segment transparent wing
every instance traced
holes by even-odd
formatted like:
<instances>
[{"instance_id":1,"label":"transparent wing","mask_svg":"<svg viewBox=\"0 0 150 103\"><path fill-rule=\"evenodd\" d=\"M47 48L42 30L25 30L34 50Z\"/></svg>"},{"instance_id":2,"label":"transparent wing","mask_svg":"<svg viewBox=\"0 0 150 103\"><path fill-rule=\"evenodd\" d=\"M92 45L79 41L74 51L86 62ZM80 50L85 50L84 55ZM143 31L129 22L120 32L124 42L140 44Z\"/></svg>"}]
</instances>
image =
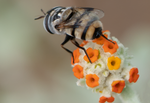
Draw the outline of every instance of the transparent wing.
<instances>
[{"instance_id":1,"label":"transparent wing","mask_svg":"<svg viewBox=\"0 0 150 103\"><path fill-rule=\"evenodd\" d=\"M104 16L104 12L101 10L93 8L83 7L77 7L75 8L74 9L75 15L73 15L72 19L69 20L62 23L61 24L63 25L59 25L58 29L59 28L66 28L64 29L75 28L81 27L85 28L83 27L88 26L91 24L86 22L88 22L96 20L98 20Z\"/></svg>"},{"instance_id":2,"label":"transparent wing","mask_svg":"<svg viewBox=\"0 0 150 103\"><path fill-rule=\"evenodd\" d=\"M90 16L96 17L95 16L99 18L99 19L103 17L104 15L104 11L103 11L99 9L86 7L80 7L76 8L78 10L76 11L81 11L85 10L86 12L83 13L90 14Z\"/></svg>"}]
</instances>

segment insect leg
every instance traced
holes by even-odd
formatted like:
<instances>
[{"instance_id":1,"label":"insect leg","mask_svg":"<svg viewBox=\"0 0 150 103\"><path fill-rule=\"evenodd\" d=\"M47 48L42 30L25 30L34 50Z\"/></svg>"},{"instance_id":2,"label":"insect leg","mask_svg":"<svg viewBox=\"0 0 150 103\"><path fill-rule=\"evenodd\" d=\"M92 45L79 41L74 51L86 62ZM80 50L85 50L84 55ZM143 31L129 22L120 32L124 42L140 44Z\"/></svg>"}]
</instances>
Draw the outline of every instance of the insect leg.
<instances>
[{"instance_id":1,"label":"insect leg","mask_svg":"<svg viewBox=\"0 0 150 103\"><path fill-rule=\"evenodd\" d=\"M73 52L68 49L62 46L65 44L69 41L72 37L71 37L67 35L66 35L65 39L61 45L61 47L69 53L71 53L71 54L73 58L73 62L74 64L74 59Z\"/></svg>"},{"instance_id":2,"label":"insect leg","mask_svg":"<svg viewBox=\"0 0 150 103\"><path fill-rule=\"evenodd\" d=\"M81 47L75 39L74 37L72 40L71 38L71 42L78 47L83 50L84 50L84 51L90 62L91 63L92 63L85 49L86 48Z\"/></svg>"},{"instance_id":3,"label":"insect leg","mask_svg":"<svg viewBox=\"0 0 150 103\"><path fill-rule=\"evenodd\" d=\"M112 43L115 44L115 43L107 38L103 35L100 36L102 36L107 40Z\"/></svg>"}]
</instances>

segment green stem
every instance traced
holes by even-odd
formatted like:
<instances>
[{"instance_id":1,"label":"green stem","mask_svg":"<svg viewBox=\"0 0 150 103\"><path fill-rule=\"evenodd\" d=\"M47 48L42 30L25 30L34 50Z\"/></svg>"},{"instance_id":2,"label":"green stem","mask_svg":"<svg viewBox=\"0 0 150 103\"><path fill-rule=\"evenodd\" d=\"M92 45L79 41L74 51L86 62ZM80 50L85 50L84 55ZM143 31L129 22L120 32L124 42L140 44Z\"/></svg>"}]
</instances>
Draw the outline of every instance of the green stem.
<instances>
[{"instance_id":1,"label":"green stem","mask_svg":"<svg viewBox=\"0 0 150 103\"><path fill-rule=\"evenodd\" d=\"M121 97L122 103L141 103L137 94L131 87L127 85L126 88L124 88L121 94L119 94L120 99Z\"/></svg>"}]
</instances>

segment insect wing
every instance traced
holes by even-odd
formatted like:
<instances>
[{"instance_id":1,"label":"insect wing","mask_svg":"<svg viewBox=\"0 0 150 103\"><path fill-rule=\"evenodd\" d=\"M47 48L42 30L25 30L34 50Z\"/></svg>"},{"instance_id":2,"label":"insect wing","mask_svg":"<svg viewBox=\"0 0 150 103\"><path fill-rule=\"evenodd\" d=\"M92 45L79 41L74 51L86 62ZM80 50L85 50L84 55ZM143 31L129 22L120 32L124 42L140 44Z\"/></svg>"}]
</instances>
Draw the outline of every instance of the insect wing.
<instances>
[{"instance_id":1,"label":"insect wing","mask_svg":"<svg viewBox=\"0 0 150 103\"><path fill-rule=\"evenodd\" d=\"M104 12L101 10L96 9L92 12L90 13L95 16L96 16L100 19L104 16Z\"/></svg>"},{"instance_id":2,"label":"insect wing","mask_svg":"<svg viewBox=\"0 0 150 103\"><path fill-rule=\"evenodd\" d=\"M67 29L72 28L78 28L80 26L81 28L81 25L84 29L84 27L89 25L90 24L82 23L85 19L89 18L88 19L89 21L95 19L96 17L96 21L97 20L101 19L104 15L104 12L101 10L93 8L83 7L76 7L78 8L74 8L75 13L76 12L74 16L73 16L71 20L66 21L62 23L63 25L64 26L59 26L59 28L63 28ZM79 21L75 23L74 21Z\"/></svg>"},{"instance_id":3,"label":"insect wing","mask_svg":"<svg viewBox=\"0 0 150 103\"><path fill-rule=\"evenodd\" d=\"M84 7L80 7L76 9L83 9L87 12L84 13L89 14L91 15L89 16L94 16L95 18L95 16L99 18L100 19L104 16L104 12L102 10L93 8Z\"/></svg>"}]
</instances>

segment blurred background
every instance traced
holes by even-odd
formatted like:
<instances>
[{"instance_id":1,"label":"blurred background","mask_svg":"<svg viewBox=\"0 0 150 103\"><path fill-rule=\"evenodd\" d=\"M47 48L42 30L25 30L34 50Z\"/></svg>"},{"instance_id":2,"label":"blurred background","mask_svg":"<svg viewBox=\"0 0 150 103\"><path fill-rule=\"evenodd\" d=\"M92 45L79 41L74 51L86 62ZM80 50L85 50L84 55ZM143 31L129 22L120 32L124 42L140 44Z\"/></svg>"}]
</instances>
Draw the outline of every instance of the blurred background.
<instances>
[{"instance_id":1,"label":"blurred background","mask_svg":"<svg viewBox=\"0 0 150 103\"><path fill-rule=\"evenodd\" d=\"M134 55L134 57L132 60L132 64L138 67L139 71L140 77L137 83L132 85L138 94L142 102L143 103L150 102L150 74L150 58L150 40L150 0L0 0L0 103L98 103L99 99L99 95L90 91L85 88L80 87L76 86L76 79L73 74L71 64L70 65L71 56L67 52L62 49L60 45L64 39L64 36L51 35L44 30L43 25L43 20L41 19L36 21L33 19L44 14L40 11L41 7L45 12L52 8L56 6L69 6L92 7L101 9L105 12L105 16L101 20L104 26L104 30L110 30L112 36L117 37L126 47L130 47L128 53ZM69 43L64 46L73 50L77 48L71 43ZM119 99L117 98L114 103L121 103Z\"/></svg>"}]
</instances>

